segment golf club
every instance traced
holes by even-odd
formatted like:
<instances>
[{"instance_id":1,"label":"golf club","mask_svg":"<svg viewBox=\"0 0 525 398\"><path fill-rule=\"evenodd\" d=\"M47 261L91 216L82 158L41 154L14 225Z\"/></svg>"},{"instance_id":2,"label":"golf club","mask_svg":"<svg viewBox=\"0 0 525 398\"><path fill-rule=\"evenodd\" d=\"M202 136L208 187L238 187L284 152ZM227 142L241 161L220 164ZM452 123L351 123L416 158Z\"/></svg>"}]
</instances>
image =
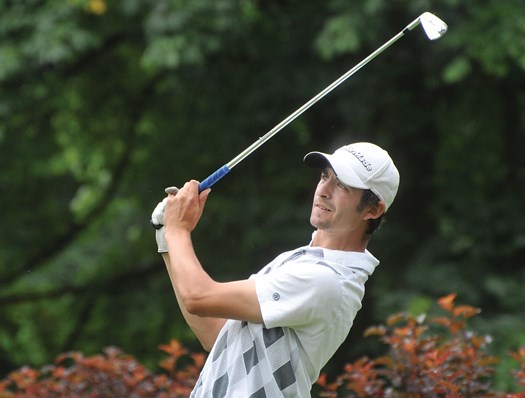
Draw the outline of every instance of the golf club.
<instances>
[{"instance_id":1,"label":"golf club","mask_svg":"<svg viewBox=\"0 0 525 398\"><path fill-rule=\"evenodd\" d=\"M274 127L250 146L226 164L217 170L199 184L199 193L210 187L227 174L238 164L281 130L318 101L329 93L369 62L402 37L408 32L421 24L427 36L431 40L435 40L443 36L447 31L447 24L436 16L429 12L425 12L408 25L400 32L389 40L347 72L332 83Z\"/></svg>"}]
</instances>

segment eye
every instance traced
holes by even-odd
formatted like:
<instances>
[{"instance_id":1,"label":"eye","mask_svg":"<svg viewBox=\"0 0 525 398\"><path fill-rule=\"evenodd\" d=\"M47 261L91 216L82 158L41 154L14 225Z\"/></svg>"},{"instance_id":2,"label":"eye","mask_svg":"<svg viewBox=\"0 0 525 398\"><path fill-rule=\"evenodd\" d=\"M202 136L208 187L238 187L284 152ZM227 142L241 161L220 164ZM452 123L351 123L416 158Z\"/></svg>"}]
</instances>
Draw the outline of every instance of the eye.
<instances>
[{"instance_id":1,"label":"eye","mask_svg":"<svg viewBox=\"0 0 525 398\"><path fill-rule=\"evenodd\" d=\"M339 188L346 191L348 188L345 184L341 183L338 179L337 187L338 185L338 189Z\"/></svg>"},{"instance_id":2,"label":"eye","mask_svg":"<svg viewBox=\"0 0 525 398\"><path fill-rule=\"evenodd\" d=\"M328 173L326 170L323 170L321 173L320 179L323 180L327 180L329 178Z\"/></svg>"}]
</instances>

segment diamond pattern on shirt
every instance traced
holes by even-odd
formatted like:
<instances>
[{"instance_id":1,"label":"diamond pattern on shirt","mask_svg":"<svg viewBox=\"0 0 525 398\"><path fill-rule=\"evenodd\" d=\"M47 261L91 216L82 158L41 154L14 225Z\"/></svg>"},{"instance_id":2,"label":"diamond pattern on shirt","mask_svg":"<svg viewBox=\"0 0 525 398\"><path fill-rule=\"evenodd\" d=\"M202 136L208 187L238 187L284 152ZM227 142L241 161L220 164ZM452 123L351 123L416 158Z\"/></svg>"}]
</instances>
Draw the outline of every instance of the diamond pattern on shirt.
<instances>
[{"instance_id":1,"label":"diamond pattern on shirt","mask_svg":"<svg viewBox=\"0 0 525 398\"><path fill-rule=\"evenodd\" d=\"M295 370L299 359L299 349L281 327L267 329L261 324L254 324L237 321L228 321L217 342L211 354L213 360L208 362L201 375L202 382L198 382L191 396L196 397L216 398L223 397L234 397L242 391L243 397L256 398L292 397L297 395Z\"/></svg>"},{"instance_id":2,"label":"diamond pattern on shirt","mask_svg":"<svg viewBox=\"0 0 525 398\"><path fill-rule=\"evenodd\" d=\"M251 395L250 394L249 398L267 398L264 387L262 388Z\"/></svg>"},{"instance_id":3,"label":"diamond pattern on shirt","mask_svg":"<svg viewBox=\"0 0 525 398\"><path fill-rule=\"evenodd\" d=\"M295 382L296 380L292 365L290 361L287 362L273 373L273 374L277 384L279 386L280 390L284 390Z\"/></svg>"},{"instance_id":4,"label":"diamond pattern on shirt","mask_svg":"<svg viewBox=\"0 0 525 398\"><path fill-rule=\"evenodd\" d=\"M227 347L228 337L228 332L227 330L224 334L216 344L215 350L214 352L213 359L211 360L215 361L220 357L223 352Z\"/></svg>"},{"instance_id":5,"label":"diamond pattern on shirt","mask_svg":"<svg viewBox=\"0 0 525 398\"><path fill-rule=\"evenodd\" d=\"M249 374L251 370L254 366L256 366L259 361L257 355L255 343L254 343L252 348L247 351L243 353L243 358L245 366L246 372L246 374Z\"/></svg>"},{"instance_id":6,"label":"diamond pattern on shirt","mask_svg":"<svg viewBox=\"0 0 525 398\"><path fill-rule=\"evenodd\" d=\"M213 398L222 398L226 396L228 388L228 374L226 373L214 382L213 386L212 395Z\"/></svg>"},{"instance_id":7,"label":"diamond pattern on shirt","mask_svg":"<svg viewBox=\"0 0 525 398\"><path fill-rule=\"evenodd\" d=\"M267 348L269 347L277 341L284 336L284 332L282 328L278 327L279 328L271 328L269 329L263 328L263 337L266 349Z\"/></svg>"}]
</instances>

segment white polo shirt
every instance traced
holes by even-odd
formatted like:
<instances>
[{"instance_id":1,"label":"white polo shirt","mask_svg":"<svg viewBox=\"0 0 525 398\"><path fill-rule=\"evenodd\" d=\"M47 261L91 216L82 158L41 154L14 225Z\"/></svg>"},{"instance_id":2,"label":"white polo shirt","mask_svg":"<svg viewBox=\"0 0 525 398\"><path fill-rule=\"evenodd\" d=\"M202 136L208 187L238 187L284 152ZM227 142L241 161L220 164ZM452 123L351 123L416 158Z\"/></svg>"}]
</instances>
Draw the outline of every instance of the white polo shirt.
<instances>
[{"instance_id":1,"label":"white polo shirt","mask_svg":"<svg viewBox=\"0 0 525 398\"><path fill-rule=\"evenodd\" d=\"M379 262L370 253L348 252L306 246L280 255L255 275L257 296L260 304L264 324L228 320L222 329L201 373L191 397L233 397L246 398L309 397L312 384L316 382L321 370L345 339L361 306L365 283Z\"/></svg>"}]
</instances>

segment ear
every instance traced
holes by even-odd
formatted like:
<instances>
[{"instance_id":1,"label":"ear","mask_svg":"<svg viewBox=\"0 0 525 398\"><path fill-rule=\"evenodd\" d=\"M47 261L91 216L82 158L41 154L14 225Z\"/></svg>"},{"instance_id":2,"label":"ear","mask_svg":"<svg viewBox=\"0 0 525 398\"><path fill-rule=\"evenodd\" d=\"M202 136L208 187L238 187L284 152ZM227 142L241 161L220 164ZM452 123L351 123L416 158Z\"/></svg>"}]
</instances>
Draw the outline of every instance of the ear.
<instances>
[{"instance_id":1,"label":"ear","mask_svg":"<svg viewBox=\"0 0 525 398\"><path fill-rule=\"evenodd\" d=\"M376 219L380 217L381 215L385 213L386 208L385 204L383 200L381 200L374 206L369 206L365 213L364 214L364 220L372 219Z\"/></svg>"}]
</instances>

